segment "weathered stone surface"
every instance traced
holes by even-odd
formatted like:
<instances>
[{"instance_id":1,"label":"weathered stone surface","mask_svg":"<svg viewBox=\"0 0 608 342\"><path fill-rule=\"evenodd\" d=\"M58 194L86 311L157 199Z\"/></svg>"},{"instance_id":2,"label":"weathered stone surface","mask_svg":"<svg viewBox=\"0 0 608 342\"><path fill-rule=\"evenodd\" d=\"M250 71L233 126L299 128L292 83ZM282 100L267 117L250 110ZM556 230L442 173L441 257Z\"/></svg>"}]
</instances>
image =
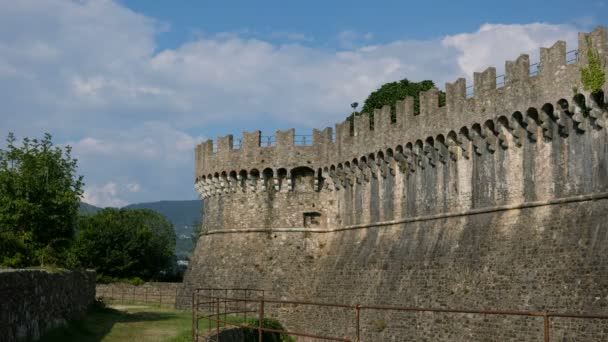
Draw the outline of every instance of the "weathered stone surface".
<instances>
[{"instance_id":1,"label":"weathered stone surface","mask_svg":"<svg viewBox=\"0 0 608 342\"><path fill-rule=\"evenodd\" d=\"M581 90L580 71L585 59L567 65L563 41L541 52L541 71L531 74L527 55L506 64L505 84L498 88L493 67L475 75L475 97L466 98L466 83L461 79L447 86L447 106L437 107L435 91L424 93L421 114L414 114L411 98L397 104L397 122L388 122L389 109L376 110L379 125L372 131L366 118L355 119L352 136L348 122L336 124L336 142L331 140L331 129L315 132L313 146L292 146L285 132L278 147L262 147L248 134L241 149L213 151L213 142L207 141L197 147L196 182L204 201L204 231L185 279L185 292L194 287L249 287L266 289L269 297L341 303L383 304L443 308L576 312L608 315L608 136L606 126L608 112L585 94L574 94L573 89ZM542 341L542 318L367 312L361 317L365 340L439 341ZM283 307L266 309L290 329L352 336L354 313ZM553 341L608 341L608 322L555 318L552 322ZM601 27L590 33L592 42L605 59L608 54L606 29Z\"/></svg>"},{"instance_id":2,"label":"weathered stone surface","mask_svg":"<svg viewBox=\"0 0 608 342\"><path fill-rule=\"evenodd\" d=\"M14 341L24 339L36 339L49 330L64 325L67 321L81 318L95 298L95 271L68 271L52 272L41 270L0 270L0 341Z\"/></svg>"}]
</instances>

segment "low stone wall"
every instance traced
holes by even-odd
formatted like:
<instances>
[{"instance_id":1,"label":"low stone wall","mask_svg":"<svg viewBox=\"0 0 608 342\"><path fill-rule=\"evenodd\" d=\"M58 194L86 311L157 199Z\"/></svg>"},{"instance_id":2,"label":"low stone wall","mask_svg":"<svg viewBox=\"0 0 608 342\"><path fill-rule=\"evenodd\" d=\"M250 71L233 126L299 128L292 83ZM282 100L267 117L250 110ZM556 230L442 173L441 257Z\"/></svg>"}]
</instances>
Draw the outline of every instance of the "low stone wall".
<instances>
[{"instance_id":1,"label":"low stone wall","mask_svg":"<svg viewBox=\"0 0 608 342\"><path fill-rule=\"evenodd\" d=\"M37 339L47 331L65 324L70 320L79 319L85 314L88 307L95 299L95 271L64 271L52 272L44 270L0 270L0 340L8 342L22 340Z\"/></svg>"},{"instance_id":2,"label":"low stone wall","mask_svg":"<svg viewBox=\"0 0 608 342\"><path fill-rule=\"evenodd\" d=\"M179 295L186 296L182 301L190 301L192 296L187 293L183 293L179 290L183 283L173 283L149 282L138 286L122 283L100 284L96 284L96 298L106 301L125 303L131 303L135 302L142 303L158 304L162 306L167 306L174 307Z\"/></svg>"}]
</instances>

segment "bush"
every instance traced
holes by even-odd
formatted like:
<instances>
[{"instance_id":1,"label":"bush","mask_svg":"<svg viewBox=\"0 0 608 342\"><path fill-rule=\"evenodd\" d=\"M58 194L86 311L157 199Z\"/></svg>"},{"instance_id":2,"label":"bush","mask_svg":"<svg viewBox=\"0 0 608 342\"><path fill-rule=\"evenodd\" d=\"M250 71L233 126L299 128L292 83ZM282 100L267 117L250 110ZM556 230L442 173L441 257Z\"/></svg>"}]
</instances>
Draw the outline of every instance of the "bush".
<instances>
[{"instance_id":1,"label":"bush","mask_svg":"<svg viewBox=\"0 0 608 342\"><path fill-rule=\"evenodd\" d=\"M34 251L31 246L25 243L23 235L18 235L12 232L0 232L0 265L5 267L16 268L22 268L31 265L34 258Z\"/></svg>"}]
</instances>

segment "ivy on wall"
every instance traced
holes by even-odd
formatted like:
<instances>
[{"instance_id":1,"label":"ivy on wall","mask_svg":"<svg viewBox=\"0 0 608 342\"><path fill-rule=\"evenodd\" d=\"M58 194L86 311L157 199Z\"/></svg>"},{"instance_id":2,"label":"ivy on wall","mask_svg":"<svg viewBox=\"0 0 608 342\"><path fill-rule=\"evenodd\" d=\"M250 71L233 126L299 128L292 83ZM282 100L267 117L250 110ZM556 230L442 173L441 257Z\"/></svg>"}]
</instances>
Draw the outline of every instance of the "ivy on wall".
<instances>
[{"instance_id":1,"label":"ivy on wall","mask_svg":"<svg viewBox=\"0 0 608 342\"><path fill-rule=\"evenodd\" d=\"M593 48L591 40L587 35L586 40L587 46L586 53L588 61L588 65L581 68L581 78L583 89L594 94L601 92L605 81L605 73L603 64L599 52Z\"/></svg>"}]
</instances>

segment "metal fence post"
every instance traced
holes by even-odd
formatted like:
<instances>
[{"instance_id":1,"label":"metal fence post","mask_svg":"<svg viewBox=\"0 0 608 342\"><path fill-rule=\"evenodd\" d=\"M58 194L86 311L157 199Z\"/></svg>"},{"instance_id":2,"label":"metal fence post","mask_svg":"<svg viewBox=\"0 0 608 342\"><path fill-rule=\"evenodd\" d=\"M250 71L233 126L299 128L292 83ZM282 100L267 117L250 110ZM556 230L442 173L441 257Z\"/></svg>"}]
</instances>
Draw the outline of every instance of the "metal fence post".
<instances>
[{"instance_id":1,"label":"metal fence post","mask_svg":"<svg viewBox=\"0 0 608 342\"><path fill-rule=\"evenodd\" d=\"M147 305L148 301L148 288L146 287L144 288L145 290L144 300Z\"/></svg>"},{"instance_id":2,"label":"metal fence post","mask_svg":"<svg viewBox=\"0 0 608 342\"><path fill-rule=\"evenodd\" d=\"M248 301L247 301L249 299L248 296L248 292L246 289L244 292L244 297L246 300L246 301L242 302L244 303L243 316L244 314L244 321L246 324L247 320L247 313Z\"/></svg>"},{"instance_id":3,"label":"metal fence post","mask_svg":"<svg viewBox=\"0 0 608 342\"><path fill-rule=\"evenodd\" d=\"M216 297L217 301L216 306L216 332L217 342L220 342L220 298L218 297Z\"/></svg>"},{"instance_id":4,"label":"metal fence post","mask_svg":"<svg viewBox=\"0 0 608 342\"><path fill-rule=\"evenodd\" d=\"M355 310L356 328L356 337L355 341L358 342L360 341L360 306L361 305L357 304L355 306Z\"/></svg>"},{"instance_id":5,"label":"metal fence post","mask_svg":"<svg viewBox=\"0 0 608 342\"><path fill-rule=\"evenodd\" d=\"M162 287L159 287L159 306L162 307Z\"/></svg>"},{"instance_id":6,"label":"metal fence post","mask_svg":"<svg viewBox=\"0 0 608 342\"><path fill-rule=\"evenodd\" d=\"M258 341L261 342L262 342L262 324L264 317L264 299L262 298L260 302L259 323L258 321Z\"/></svg>"},{"instance_id":7,"label":"metal fence post","mask_svg":"<svg viewBox=\"0 0 608 342\"><path fill-rule=\"evenodd\" d=\"M227 307L228 295L228 291L226 288L225 292L224 305L224 326L226 326L227 316Z\"/></svg>"},{"instance_id":8,"label":"metal fence post","mask_svg":"<svg viewBox=\"0 0 608 342\"><path fill-rule=\"evenodd\" d=\"M192 292L192 300L191 304L192 308L192 340L195 342L199 341L198 340L198 297L196 294L197 290L196 290Z\"/></svg>"},{"instance_id":9,"label":"metal fence post","mask_svg":"<svg viewBox=\"0 0 608 342\"><path fill-rule=\"evenodd\" d=\"M544 320L544 341L546 342L550 342L550 336L549 327L550 329L549 321L549 317L547 312L544 312L543 318Z\"/></svg>"}]
</instances>

